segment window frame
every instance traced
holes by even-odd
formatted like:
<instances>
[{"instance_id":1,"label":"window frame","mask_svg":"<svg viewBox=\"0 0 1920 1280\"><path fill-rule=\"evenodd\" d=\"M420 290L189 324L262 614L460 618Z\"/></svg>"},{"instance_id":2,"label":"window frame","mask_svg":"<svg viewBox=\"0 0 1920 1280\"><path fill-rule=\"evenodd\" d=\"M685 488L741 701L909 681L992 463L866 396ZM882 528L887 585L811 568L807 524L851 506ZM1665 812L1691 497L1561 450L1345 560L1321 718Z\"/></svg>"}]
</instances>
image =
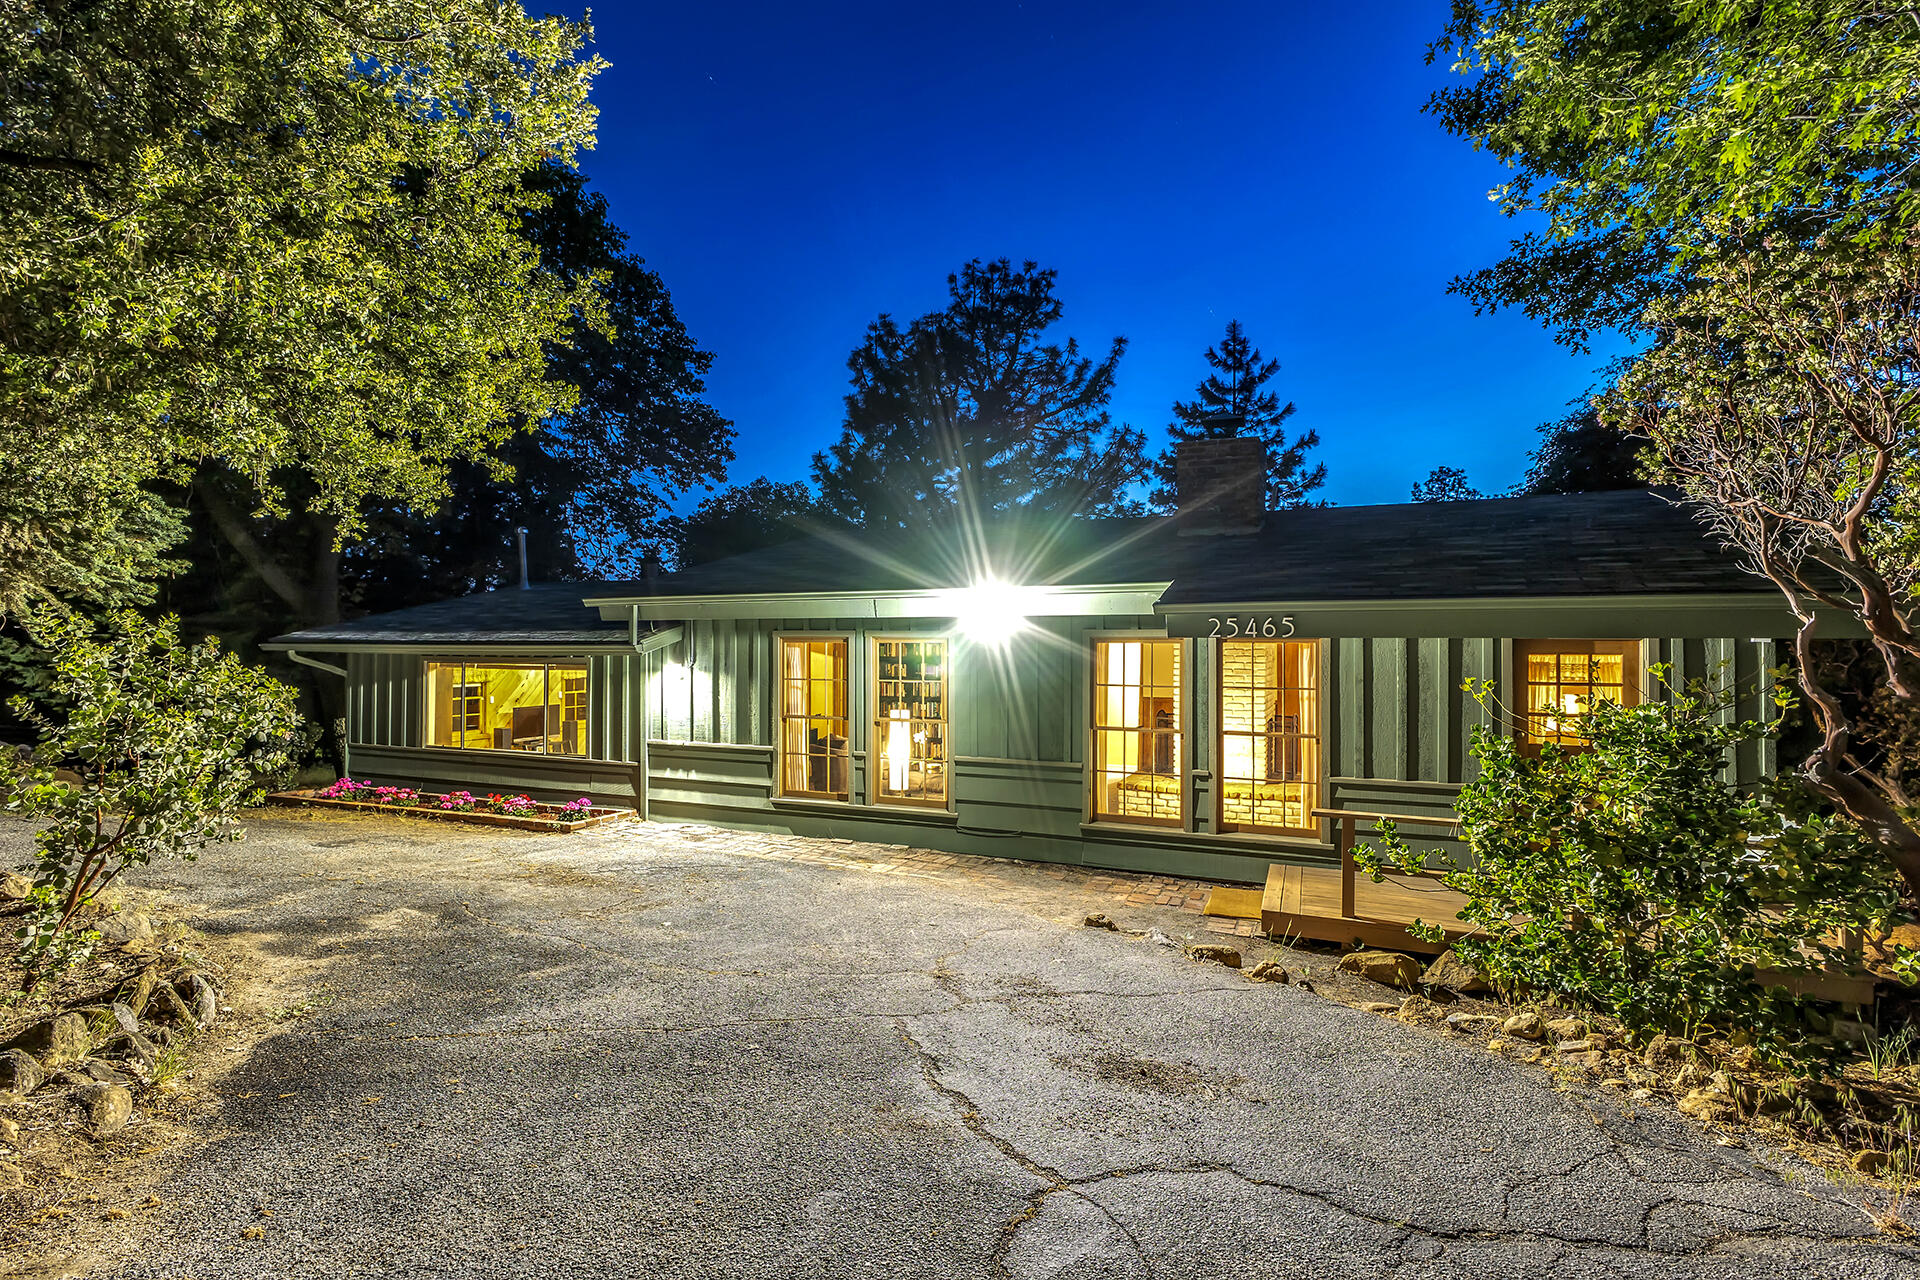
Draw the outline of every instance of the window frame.
<instances>
[{"instance_id":1,"label":"window frame","mask_svg":"<svg viewBox=\"0 0 1920 1280\"><path fill-rule=\"evenodd\" d=\"M532 658L501 656L472 658L422 658L419 667L421 730L421 749L467 753L481 752L513 757L536 756L559 760L590 760L592 693L591 661L586 658ZM484 683L469 679L468 672L477 669L527 669L540 668L544 695L541 748L536 751L468 744L468 735L486 733L484 726L467 727L462 721L485 715L478 703ZM544 715L556 692L561 692L564 724L564 679L575 672L584 682L581 700L580 735L581 751L572 754L549 750L547 744L553 735ZM435 667L458 669L449 694L449 716L461 741L453 744L427 741L433 736L432 711L432 678ZM562 675L558 683L555 679L556 671ZM474 704L469 711L463 704Z\"/></svg>"},{"instance_id":2,"label":"window frame","mask_svg":"<svg viewBox=\"0 0 1920 1280\"><path fill-rule=\"evenodd\" d=\"M774 745L774 772L772 794L773 800L814 804L851 805L855 803L855 760L864 762L860 746L855 736L862 719L856 698L860 687L855 675L856 634L849 631L804 631L800 632L775 632L772 636L771 692ZM788 643L837 642L844 646L845 666L843 681L846 692L846 711L843 717L846 725L846 793L803 791L788 791L785 786L787 757L785 696L786 686L785 654ZM807 716L801 719L824 718Z\"/></svg>"},{"instance_id":3,"label":"window frame","mask_svg":"<svg viewBox=\"0 0 1920 1280\"><path fill-rule=\"evenodd\" d=\"M953 735L955 634L950 631L907 632L867 632L864 656L867 664L864 682L865 703L861 722L868 741L864 756L866 764L866 801L869 805L937 812L954 812L954 790ZM945 776L940 800L887 795L881 783L882 751L879 735L880 679L879 646L888 643L937 643L943 646L941 693L942 765ZM850 731L854 718L849 716ZM853 749L850 732L850 755Z\"/></svg>"},{"instance_id":4,"label":"window frame","mask_svg":"<svg viewBox=\"0 0 1920 1280\"><path fill-rule=\"evenodd\" d=\"M1595 656L1616 654L1622 657L1622 706L1637 706L1643 701L1646 675L1646 642L1640 639L1616 640L1585 638L1517 638L1510 641L1509 679L1512 694L1507 711L1507 732L1524 756L1537 756L1546 742L1531 739L1527 731L1529 716L1525 703L1529 682L1526 675L1527 658L1546 654ZM1580 752L1592 749L1588 743L1572 744L1556 743L1561 751Z\"/></svg>"},{"instance_id":5,"label":"window frame","mask_svg":"<svg viewBox=\"0 0 1920 1280\"><path fill-rule=\"evenodd\" d=\"M1191 638L1170 636L1163 632L1136 630L1089 631L1085 635L1086 674L1082 683L1086 701L1081 720L1084 748L1084 822L1088 825L1186 831L1191 829L1193 781L1193 656L1197 645ZM1099 768L1098 738L1101 731L1095 720L1101 686L1099 656L1103 643L1168 643L1178 646L1180 669L1178 691L1180 722L1176 730L1178 745L1175 774L1179 781L1177 816L1170 818L1132 817L1101 812L1099 793L1103 771Z\"/></svg>"},{"instance_id":6,"label":"window frame","mask_svg":"<svg viewBox=\"0 0 1920 1280\"><path fill-rule=\"evenodd\" d=\"M1326 636L1294 636L1279 638L1220 637L1212 646L1210 673L1212 728L1211 736L1214 831L1219 834L1248 840L1309 839L1324 843L1327 820L1314 816L1311 809L1328 807L1331 773L1328 726L1328 689L1330 642ZM1230 643L1274 644L1312 644L1318 732L1312 736L1317 745L1317 768L1311 780L1314 803L1305 807L1301 827L1279 827L1229 821L1226 813L1227 797L1224 660L1225 646Z\"/></svg>"}]
</instances>

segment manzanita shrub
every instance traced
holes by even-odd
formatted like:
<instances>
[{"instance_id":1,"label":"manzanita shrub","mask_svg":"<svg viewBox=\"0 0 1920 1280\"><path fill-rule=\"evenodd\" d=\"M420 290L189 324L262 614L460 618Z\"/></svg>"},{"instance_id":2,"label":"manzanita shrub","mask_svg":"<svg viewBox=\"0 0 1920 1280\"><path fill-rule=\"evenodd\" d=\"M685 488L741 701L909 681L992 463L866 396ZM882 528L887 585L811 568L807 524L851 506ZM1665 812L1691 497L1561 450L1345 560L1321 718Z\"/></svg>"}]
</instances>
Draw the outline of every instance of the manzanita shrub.
<instances>
[{"instance_id":1,"label":"manzanita shrub","mask_svg":"<svg viewBox=\"0 0 1920 1280\"><path fill-rule=\"evenodd\" d=\"M124 611L110 616L101 632L74 618L37 619L33 632L51 656L54 676L52 711L19 697L12 707L37 733L38 743L29 754L0 753L0 809L39 819L30 911L22 934L30 975L84 956L92 937L73 928L75 914L122 872L158 857L194 858L208 844L242 838L235 812L258 799L266 779L288 764L301 724L292 690L222 650L214 639L183 646L173 618L152 622ZM59 778L63 767L78 775L78 782Z\"/></svg>"},{"instance_id":2,"label":"manzanita shrub","mask_svg":"<svg viewBox=\"0 0 1920 1280\"><path fill-rule=\"evenodd\" d=\"M1803 972L1850 963L1841 931L1883 929L1899 908L1897 884L1860 832L1818 809L1804 790L1787 778L1743 788L1725 776L1731 751L1771 736L1772 725L1728 716L1731 694L1667 686L1665 669L1655 669L1659 695L1632 707L1602 702L1577 722L1589 746L1575 750L1547 744L1534 756L1491 726L1474 729L1469 750L1480 767L1456 802L1467 854L1455 864L1434 868L1384 823L1379 844L1356 852L1376 880L1390 867L1432 871L1469 901L1460 916L1477 929L1452 947L1506 989L1558 992L1611 1012L1637 1032L1744 1034L1774 1059L1806 1061L1827 1051L1807 1034L1806 1001L1756 979L1756 971ZM1475 699L1493 711L1491 683L1468 684ZM1898 962L1920 977L1920 957L1906 953ZM1437 942L1441 932L1429 921L1418 932Z\"/></svg>"}]
</instances>

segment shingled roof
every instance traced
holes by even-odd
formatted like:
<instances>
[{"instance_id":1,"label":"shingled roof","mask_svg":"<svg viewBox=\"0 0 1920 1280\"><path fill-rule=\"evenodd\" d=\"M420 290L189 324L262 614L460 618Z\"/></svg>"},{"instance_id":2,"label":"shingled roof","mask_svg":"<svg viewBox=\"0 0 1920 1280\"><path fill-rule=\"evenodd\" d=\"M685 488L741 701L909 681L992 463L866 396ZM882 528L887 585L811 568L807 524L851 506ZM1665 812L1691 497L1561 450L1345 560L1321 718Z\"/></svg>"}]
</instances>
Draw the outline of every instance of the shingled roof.
<instances>
[{"instance_id":1,"label":"shingled roof","mask_svg":"<svg viewBox=\"0 0 1920 1280\"><path fill-rule=\"evenodd\" d=\"M1684 509L1656 492L1624 491L1440 503L1299 509L1270 513L1257 533L1183 536L1173 518L1002 520L989 529L909 539L894 535L818 534L666 575L653 584L625 581L555 583L497 590L285 635L275 645L312 648L391 644L620 645L629 639L626 626L605 622L583 601L706 596L911 591L967 586L985 577L1037 585L1167 585L1158 602L1165 607L1311 602L1685 595L1752 596L1770 591Z\"/></svg>"},{"instance_id":2,"label":"shingled roof","mask_svg":"<svg viewBox=\"0 0 1920 1280\"><path fill-rule=\"evenodd\" d=\"M582 603L586 596L639 589L636 583L600 581L537 584L492 590L286 634L270 642L276 648L320 648L406 644L503 644L565 647L623 645L631 639L627 625L602 621L598 611Z\"/></svg>"}]
</instances>

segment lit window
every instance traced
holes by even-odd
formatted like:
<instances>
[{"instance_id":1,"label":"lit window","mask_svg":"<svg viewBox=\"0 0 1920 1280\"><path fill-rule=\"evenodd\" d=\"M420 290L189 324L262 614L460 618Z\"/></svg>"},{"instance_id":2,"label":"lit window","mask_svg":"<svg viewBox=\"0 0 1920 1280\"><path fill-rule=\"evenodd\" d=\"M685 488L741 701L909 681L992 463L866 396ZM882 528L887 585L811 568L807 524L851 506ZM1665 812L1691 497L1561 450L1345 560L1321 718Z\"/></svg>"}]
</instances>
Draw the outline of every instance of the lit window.
<instances>
[{"instance_id":1,"label":"lit window","mask_svg":"<svg viewBox=\"0 0 1920 1280\"><path fill-rule=\"evenodd\" d=\"M1092 720L1094 768L1094 818L1178 826L1182 817L1181 737L1184 727L1181 689L1183 642L1175 640L1095 642Z\"/></svg>"},{"instance_id":2,"label":"lit window","mask_svg":"<svg viewBox=\"0 0 1920 1280\"><path fill-rule=\"evenodd\" d=\"M1229 831L1310 832L1316 827L1312 811L1319 803L1321 725L1317 641L1223 641L1220 646L1220 762L1222 827Z\"/></svg>"},{"instance_id":3,"label":"lit window","mask_svg":"<svg viewBox=\"0 0 1920 1280\"><path fill-rule=\"evenodd\" d=\"M426 663L425 710L427 745L468 749L511 750L577 756L586 754L587 703L585 666L564 664L474 664Z\"/></svg>"},{"instance_id":4,"label":"lit window","mask_svg":"<svg viewBox=\"0 0 1920 1280\"><path fill-rule=\"evenodd\" d=\"M946 745L947 685L947 642L943 639L880 639L875 641L875 744L879 761L875 792L881 801L945 806L947 801Z\"/></svg>"},{"instance_id":5,"label":"lit window","mask_svg":"<svg viewBox=\"0 0 1920 1280\"><path fill-rule=\"evenodd\" d=\"M781 791L783 795L845 800L848 796L849 762L848 719L848 643L843 639L790 639L781 641Z\"/></svg>"},{"instance_id":6,"label":"lit window","mask_svg":"<svg viewBox=\"0 0 1920 1280\"><path fill-rule=\"evenodd\" d=\"M1521 697L1517 736L1524 747L1535 749L1549 741L1568 748L1584 748L1589 742L1579 731L1582 718L1601 700L1632 706L1639 700L1628 659L1639 649L1636 642L1546 641L1519 641L1515 646Z\"/></svg>"}]
</instances>

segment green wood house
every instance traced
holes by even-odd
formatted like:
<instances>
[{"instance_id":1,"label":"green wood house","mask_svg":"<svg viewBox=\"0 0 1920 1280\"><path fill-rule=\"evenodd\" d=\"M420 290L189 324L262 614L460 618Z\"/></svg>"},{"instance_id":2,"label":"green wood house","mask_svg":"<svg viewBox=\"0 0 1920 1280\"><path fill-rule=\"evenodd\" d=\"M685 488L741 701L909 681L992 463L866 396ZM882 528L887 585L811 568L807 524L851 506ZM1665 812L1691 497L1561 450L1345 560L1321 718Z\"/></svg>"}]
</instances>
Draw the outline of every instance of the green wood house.
<instances>
[{"instance_id":1,"label":"green wood house","mask_svg":"<svg viewBox=\"0 0 1920 1280\"><path fill-rule=\"evenodd\" d=\"M1646 491L1261 513L1258 442L1221 440L1181 451L1181 514L1156 518L1005 522L926 538L815 536L646 581L529 584L282 636L272 645L346 680L350 769L356 776L432 789L504 790L635 807L643 816L1226 880L1261 881L1271 863L1311 863L1335 857L1328 810L1444 815L1471 767L1467 734L1485 713L1461 688L1469 678L1496 683L1499 728L1532 744L1571 740L1567 716L1599 699L1653 696L1649 666L1735 683L1762 716L1758 684L1793 623L1780 598L1668 499ZM1754 778L1774 765L1762 752L1727 762L1729 777Z\"/></svg>"}]
</instances>

